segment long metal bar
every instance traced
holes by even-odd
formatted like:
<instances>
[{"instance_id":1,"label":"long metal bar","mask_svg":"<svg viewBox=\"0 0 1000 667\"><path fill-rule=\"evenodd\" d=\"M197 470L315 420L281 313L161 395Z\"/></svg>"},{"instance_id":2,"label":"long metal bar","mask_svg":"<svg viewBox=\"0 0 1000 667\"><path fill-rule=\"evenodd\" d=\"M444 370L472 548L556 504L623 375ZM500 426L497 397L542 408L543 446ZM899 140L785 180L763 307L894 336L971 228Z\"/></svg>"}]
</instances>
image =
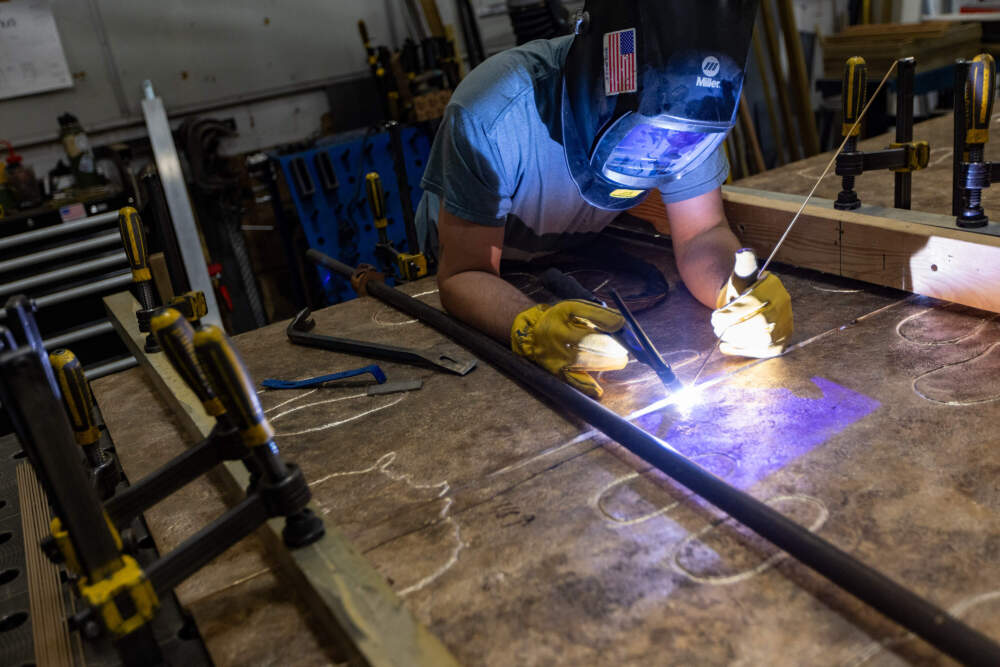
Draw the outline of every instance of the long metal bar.
<instances>
[{"instance_id":1,"label":"long metal bar","mask_svg":"<svg viewBox=\"0 0 1000 667\"><path fill-rule=\"evenodd\" d=\"M584 420L609 437L845 590L924 639L943 652L966 664L1000 664L1000 645L921 597L791 520L769 506L700 467L662 441L481 333L437 310L381 282L371 281L364 286L367 293L445 334L506 374L553 403L559 408ZM349 279L354 273L353 267L311 250L309 256L337 274Z\"/></svg>"},{"instance_id":2,"label":"long metal bar","mask_svg":"<svg viewBox=\"0 0 1000 667\"><path fill-rule=\"evenodd\" d=\"M955 62L954 79L954 96L953 129L954 134L953 151L952 216L959 216L964 208L965 191L962 185L962 164L965 159L966 147L966 120L965 89L970 67L969 61L959 60Z\"/></svg>"},{"instance_id":3,"label":"long metal bar","mask_svg":"<svg viewBox=\"0 0 1000 667\"><path fill-rule=\"evenodd\" d=\"M112 254L87 261L63 267L0 285L0 295L12 294L27 291L39 286L88 273L121 265L127 263L125 251Z\"/></svg>"},{"instance_id":4,"label":"long metal bar","mask_svg":"<svg viewBox=\"0 0 1000 667\"><path fill-rule=\"evenodd\" d=\"M22 245L103 225L117 220L117 211L96 215L73 222L54 225L37 230L7 237L0 239L0 251Z\"/></svg>"},{"instance_id":5,"label":"long metal bar","mask_svg":"<svg viewBox=\"0 0 1000 667\"><path fill-rule=\"evenodd\" d=\"M38 252L20 256L9 260L0 262L0 273L6 272L64 257L78 255L85 252L108 246L121 245L121 239L119 231L113 231L80 241L74 241Z\"/></svg>"},{"instance_id":6,"label":"long metal bar","mask_svg":"<svg viewBox=\"0 0 1000 667\"><path fill-rule=\"evenodd\" d=\"M111 290L132 283L131 272L126 271L95 282L85 284L65 290L41 296L35 299L36 305L40 308L59 303L79 297Z\"/></svg>"},{"instance_id":7,"label":"long metal bar","mask_svg":"<svg viewBox=\"0 0 1000 667\"><path fill-rule=\"evenodd\" d=\"M896 124L895 133L896 143L903 144L910 142L913 138L914 106L914 74L916 62L914 58L910 57L898 60L897 83ZM911 206L912 178L912 172L895 172L894 207L909 210Z\"/></svg>"},{"instance_id":8,"label":"long metal bar","mask_svg":"<svg viewBox=\"0 0 1000 667\"><path fill-rule=\"evenodd\" d=\"M138 361L132 356L113 361L86 369L84 373L87 380L91 381L107 375L129 369L138 365Z\"/></svg>"},{"instance_id":9,"label":"long metal bar","mask_svg":"<svg viewBox=\"0 0 1000 667\"><path fill-rule=\"evenodd\" d=\"M77 341L83 340L101 335L113 331L113 326L109 320L105 319L88 325L68 330L42 341L47 350L51 350L69 345Z\"/></svg>"},{"instance_id":10,"label":"long metal bar","mask_svg":"<svg viewBox=\"0 0 1000 667\"><path fill-rule=\"evenodd\" d=\"M162 100L153 93L152 86L148 81L144 83L144 97L141 104L163 191L170 213L187 276L191 289L202 291L206 298L207 315L201 319L207 323L221 326L218 307L213 286L209 275L198 229L184 180L176 148Z\"/></svg>"}]
</instances>

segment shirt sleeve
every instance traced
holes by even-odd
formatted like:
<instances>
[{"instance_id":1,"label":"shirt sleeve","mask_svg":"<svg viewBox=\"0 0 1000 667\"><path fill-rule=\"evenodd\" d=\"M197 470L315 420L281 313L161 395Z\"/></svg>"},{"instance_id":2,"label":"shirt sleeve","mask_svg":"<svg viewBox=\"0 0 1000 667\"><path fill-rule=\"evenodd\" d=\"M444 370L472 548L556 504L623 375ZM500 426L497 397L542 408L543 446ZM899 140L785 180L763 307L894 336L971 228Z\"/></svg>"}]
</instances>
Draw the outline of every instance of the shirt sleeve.
<instances>
[{"instance_id":1,"label":"shirt sleeve","mask_svg":"<svg viewBox=\"0 0 1000 667\"><path fill-rule=\"evenodd\" d=\"M729 166L721 143L717 150L692 171L677 180L660 187L662 199L665 204L669 204L687 200L710 192L724 183L729 175Z\"/></svg>"},{"instance_id":2,"label":"shirt sleeve","mask_svg":"<svg viewBox=\"0 0 1000 667\"><path fill-rule=\"evenodd\" d=\"M421 184L422 188L435 194L444 202L444 208L457 217L485 226L504 226L511 207L513 190L503 170L499 147L475 116L459 105L453 104L447 107L433 144Z\"/></svg>"}]
</instances>

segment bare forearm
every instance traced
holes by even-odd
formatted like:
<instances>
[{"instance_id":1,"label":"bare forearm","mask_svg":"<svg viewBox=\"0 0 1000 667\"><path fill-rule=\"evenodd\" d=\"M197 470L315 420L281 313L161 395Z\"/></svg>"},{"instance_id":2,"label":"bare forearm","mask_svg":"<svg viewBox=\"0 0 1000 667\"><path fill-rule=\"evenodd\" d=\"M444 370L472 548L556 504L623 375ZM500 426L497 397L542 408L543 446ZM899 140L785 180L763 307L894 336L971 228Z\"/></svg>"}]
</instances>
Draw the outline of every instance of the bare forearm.
<instances>
[{"instance_id":1,"label":"bare forearm","mask_svg":"<svg viewBox=\"0 0 1000 667\"><path fill-rule=\"evenodd\" d=\"M510 343L510 333L515 317L520 313L536 304L530 298L495 274L484 271L464 271L438 281L442 303L449 312L461 320L487 334L506 345Z\"/></svg>"},{"instance_id":2,"label":"bare forearm","mask_svg":"<svg viewBox=\"0 0 1000 667\"><path fill-rule=\"evenodd\" d=\"M719 290L732 272L734 253L741 247L739 242L725 221L712 227L681 243L675 241L674 246L679 271L686 286L698 301L711 308L715 308Z\"/></svg>"}]
</instances>

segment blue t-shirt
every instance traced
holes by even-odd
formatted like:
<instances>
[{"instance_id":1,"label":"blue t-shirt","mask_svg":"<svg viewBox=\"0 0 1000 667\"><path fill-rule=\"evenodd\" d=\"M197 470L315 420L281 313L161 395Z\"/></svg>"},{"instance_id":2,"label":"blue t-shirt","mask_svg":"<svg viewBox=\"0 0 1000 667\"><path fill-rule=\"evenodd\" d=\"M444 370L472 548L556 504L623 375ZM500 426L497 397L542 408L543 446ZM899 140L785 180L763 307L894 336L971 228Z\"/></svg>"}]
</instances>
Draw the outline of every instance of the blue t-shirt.
<instances>
[{"instance_id":1,"label":"blue t-shirt","mask_svg":"<svg viewBox=\"0 0 1000 667\"><path fill-rule=\"evenodd\" d=\"M588 239L606 227L620 212L594 208L583 199L570 173L562 143L560 101L562 93L562 68L572 41L572 35L548 40L539 40L496 54L474 69L455 90L434 141L421 185L425 192L417 211L417 225L424 230L436 225L441 199L449 212L468 221L489 226L505 226L504 259L526 259ZM712 191L726 180L728 165L721 148L693 171L660 189L665 203L681 201Z\"/></svg>"}]
</instances>

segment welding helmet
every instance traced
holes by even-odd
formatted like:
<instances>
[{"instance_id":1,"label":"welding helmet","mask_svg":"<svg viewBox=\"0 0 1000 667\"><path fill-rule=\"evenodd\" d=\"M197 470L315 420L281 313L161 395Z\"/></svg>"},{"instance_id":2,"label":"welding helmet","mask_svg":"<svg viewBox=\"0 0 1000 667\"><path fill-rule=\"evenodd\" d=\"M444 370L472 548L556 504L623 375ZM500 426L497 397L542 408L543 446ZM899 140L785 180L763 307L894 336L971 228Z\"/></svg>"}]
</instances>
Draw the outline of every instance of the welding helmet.
<instances>
[{"instance_id":1,"label":"welding helmet","mask_svg":"<svg viewBox=\"0 0 1000 667\"><path fill-rule=\"evenodd\" d=\"M562 97L562 137L570 172L586 202L605 210L622 210L638 204L649 190L683 177L713 154L735 122L759 0L587 0L575 20L575 35L565 62Z\"/></svg>"}]
</instances>

